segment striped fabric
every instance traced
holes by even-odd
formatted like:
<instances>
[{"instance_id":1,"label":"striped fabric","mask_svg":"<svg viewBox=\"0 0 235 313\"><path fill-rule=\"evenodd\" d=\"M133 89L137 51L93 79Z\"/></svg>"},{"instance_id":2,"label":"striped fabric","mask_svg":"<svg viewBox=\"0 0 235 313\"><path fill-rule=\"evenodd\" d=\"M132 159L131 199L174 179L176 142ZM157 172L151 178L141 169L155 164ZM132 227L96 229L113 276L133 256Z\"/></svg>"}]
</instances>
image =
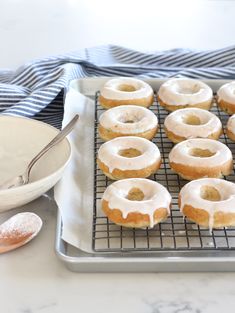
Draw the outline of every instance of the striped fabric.
<instances>
[{"instance_id":1,"label":"striped fabric","mask_svg":"<svg viewBox=\"0 0 235 313\"><path fill-rule=\"evenodd\" d=\"M133 76L141 78L187 77L194 78L206 78L213 79L217 78L230 79L235 79L235 46L213 51L194 51L177 49L173 50L151 53L143 53L117 46L109 45L88 49L78 52L55 56L33 61L21 67L15 71L0 71L0 113L4 114L13 115L24 116L44 121L60 128L63 115L63 88L68 85L69 81L76 78L98 76Z\"/></svg>"}]
</instances>

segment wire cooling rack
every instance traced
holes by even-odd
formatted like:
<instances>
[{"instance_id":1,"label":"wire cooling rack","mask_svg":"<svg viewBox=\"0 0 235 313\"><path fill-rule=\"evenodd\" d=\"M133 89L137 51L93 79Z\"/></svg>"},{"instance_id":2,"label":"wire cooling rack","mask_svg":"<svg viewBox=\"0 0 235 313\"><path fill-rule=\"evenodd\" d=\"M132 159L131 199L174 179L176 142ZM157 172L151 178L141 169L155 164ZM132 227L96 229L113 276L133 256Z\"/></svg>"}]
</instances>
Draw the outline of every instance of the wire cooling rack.
<instances>
[{"instance_id":1,"label":"wire cooling rack","mask_svg":"<svg viewBox=\"0 0 235 313\"><path fill-rule=\"evenodd\" d=\"M94 158L95 162L94 171L94 197L92 243L92 247L95 252L129 252L176 251L181 251L198 250L207 252L221 250L225 251L235 250L235 228L214 229L211 234L209 231L182 217L178 207L178 195L180 190L187 182L171 171L168 159L168 155L173 146L166 136L163 128L163 124L168 112L161 107L157 102L156 97L154 103L150 108L158 117L159 121L159 129L157 134L152 141L157 144L160 150L162 158L162 164L157 173L149 178L160 183L166 187L172 196L172 206L171 213L167 220L157 225L152 229L132 229L119 226L111 222L103 213L100 208L102 195L105 190L113 181L107 178L99 169L96 162L98 149L103 142L99 137L98 132L98 121L100 114L105 111L99 104L98 98L100 92L96 92L95 103L96 108L95 115ZM223 112L214 104L211 111L219 117L222 122L224 130L229 116ZM234 155L235 152L235 143L228 139L224 131L219 140L226 144L231 150ZM229 176L223 178L235 182L234 169L233 173Z\"/></svg>"}]
</instances>

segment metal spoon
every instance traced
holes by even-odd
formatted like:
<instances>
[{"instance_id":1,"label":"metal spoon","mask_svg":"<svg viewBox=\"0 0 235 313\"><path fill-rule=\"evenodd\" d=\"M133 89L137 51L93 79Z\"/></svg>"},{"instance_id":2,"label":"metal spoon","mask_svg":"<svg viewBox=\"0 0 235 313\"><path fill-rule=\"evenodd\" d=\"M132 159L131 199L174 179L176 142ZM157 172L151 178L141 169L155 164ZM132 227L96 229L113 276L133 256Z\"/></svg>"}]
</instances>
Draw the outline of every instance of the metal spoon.
<instances>
[{"instance_id":1,"label":"metal spoon","mask_svg":"<svg viewBox=\"0 0 235 313\"><path fill-rule=\"evenodd\" d=\"M71 131L74 127L79 118L79 115L75 115L73 119L47 144L30 162L27 167L23 174L20 175L10 179L1 185L0 186L0 190L5 189L9 189L15 187L16 187L27 184L29 182L29 178L31 170L35 163L49 150L58 143L62 141Z\"/></svg>"},{"instance_id":2,"label":"metal spoon","mask_svg":"<svg viewBox=\"0 0 235 313\"><path fill-rule=\"evenodd\" d=\"M0 225L0 253L4 253L15 249L20 247L28 242L34 238L39 232L42 226L42 222L41 218L37 215L33 213L29 212L20 213L15 215Z\"/></svg>"}]
</instances>

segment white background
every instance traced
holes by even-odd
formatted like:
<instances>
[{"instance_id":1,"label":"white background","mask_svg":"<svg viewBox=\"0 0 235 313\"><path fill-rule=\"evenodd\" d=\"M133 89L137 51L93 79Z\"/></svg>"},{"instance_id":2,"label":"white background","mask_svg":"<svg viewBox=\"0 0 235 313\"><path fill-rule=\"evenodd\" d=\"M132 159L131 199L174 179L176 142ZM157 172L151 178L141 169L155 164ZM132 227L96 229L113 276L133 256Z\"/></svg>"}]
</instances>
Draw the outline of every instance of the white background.
<instances>
[{"instance_id":1,"label":"white background","mask_svg":"<svg viewBox=\"0 0 235 313\"><path fill-rule=\"evenodd\" d=\"M181 47L200 49L221 48L235 43L235 1L205 1L189 0L185 1L127 0L0 0L0 68L14 68L32 59L98 45L112 43L142 50L157 50ZM188 313L210 313L233 312L235 300L235 273L225 273L127 274L76 274L68 271L57 259L54 252L54 243L56 219L56 210L48 208L46 200L42 208L36 200L33 204L34 211L42 217L44 225L40 235L25 247L0 257L0 312L9 313L63 313L67 312L118 313L171 313L175 312ZM1 223L18 210L0 215Z\"/></svg>"},{"instance_id":2,"label":"white background","mask_svg":"<svg viewBox=\"0 0 235 313\"><path fill-rule=\"evenodd\" d=\"M170 1L146 0L139 1L135 0L120 0L116 1L110 0L0 0L0 67L7 67L14 68L29 60L43 56L76 50L81 48L111 43L125 46L140 50L157 50L181 47L200 49L219 48L234 44L235 17L235 2L224 0L216 1L184 0L180 1L174 0Z\"/></svg>"}]
</instances>

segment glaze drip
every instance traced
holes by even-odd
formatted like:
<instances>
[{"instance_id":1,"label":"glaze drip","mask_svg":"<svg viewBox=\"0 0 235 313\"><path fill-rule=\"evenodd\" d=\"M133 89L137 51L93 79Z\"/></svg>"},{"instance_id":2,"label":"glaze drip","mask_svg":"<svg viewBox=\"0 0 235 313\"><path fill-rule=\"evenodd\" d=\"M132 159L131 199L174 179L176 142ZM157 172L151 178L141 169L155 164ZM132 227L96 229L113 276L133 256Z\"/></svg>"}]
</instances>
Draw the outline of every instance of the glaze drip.
<instances>
[{"instance_id":1,"label":"glaze drip","mask_svg":"<svg viewBox=\"0 0 235 313\"><path fill-rule=\"evenodd\" d=\"M211 233L214 223L214 214L217 212L231 213L235 213L235 184L231 182L220 179L214 178L202 178L190 182L185 185L181 190L179 195L181 200L180 211L182 212L185 205L189 205L194 208L203 209L208 213L209 217L209 224L208 226Z\"/></svg>"},{"instance_id":2,"label":"glaze drip","mask_svg":"<svg viewBox=\"0 0 235 313\"><path fill-rule=\"evenodd\" d=\"M103 199L109 202L109 207L112 209L119 209L122 213L123 218L126 219L130 212L138 212L142 214L148 214L150 222L150 227L154 227L154 214L157 209L164 208L170 213L170 209L171 197L169 193L165 187L158 183L154 181L146 179L136 178L131 178L117 181L110 185L106 190L102 198ZM132 193L132 196L129 195Z\"/></svg>"}]
</instances>

